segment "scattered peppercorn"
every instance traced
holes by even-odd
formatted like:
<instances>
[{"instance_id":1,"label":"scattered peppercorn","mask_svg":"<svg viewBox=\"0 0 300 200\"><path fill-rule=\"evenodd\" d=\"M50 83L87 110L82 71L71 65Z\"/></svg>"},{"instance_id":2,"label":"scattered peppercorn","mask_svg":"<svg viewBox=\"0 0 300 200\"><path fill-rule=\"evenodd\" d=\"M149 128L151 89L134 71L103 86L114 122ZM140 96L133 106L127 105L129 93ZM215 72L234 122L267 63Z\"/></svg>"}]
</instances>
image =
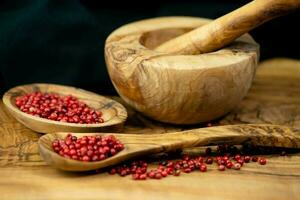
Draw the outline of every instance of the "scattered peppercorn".
<instances>
[{"instance_id":1,"label":"scattered peppercorn","mask_svg":"<svg viewBox=\"0 0 300 200\"><path fill-rule=\"evenodd\" d=\"M245 156L244 158L244 162L247 163L249 163L251 159L251 157L249 156Z\"/></svg>"},{"instance_id":2,"label":"scattered peppercorn","mask_svg":"<svg viewBox=\"0 0 300 200\"><path fill-rule=\"evenodd\" d=\"M258 161L258 157L254 156L253 155L252 160L253 162L257 162Z\"/></svg>"},{"instance_id":3,"label":"scattered peppercorn","mask_svg":"<svg viewBox=\"0 0 300 200\"><path fill-rule=\"evenodd\" d=\"M262 157L258 159L259 164L264 165L267 163L266 159Z\"/></svg>"},{"instance_id":4,"label":"scattered peppercorn","mask_svg":"<svg viewBox=\"0 0 300 200\"><path fill-rule=\"evenodd\" d=\"M236 163L233 165L233 169L238 170L240 170L241 166L241 164L240 163Z\"/></svg>"},{"instance_id":5,"label":"scattered peppercorn","mask_svg":"<svg viewBox=\"0 0 300 200\"><path fill-rule=\"evenodd\" d=\"M233 167L233 163L229 161L229 162L226 163L226 168L231 169Z\"/></svg>"},{"instance_id":6,"label":"scattered peppercorn","mask_svg":"<svg viewBox=\"0 0 300 200\"><path fill-rule=\"evenodd\" d=\"M207 166L205 164L201 164L199 170L202 172L206 172L207 170Z\"/></svg>"},{"instance_id":7,"label":"scattered peppercorn","mask_svg":"<svg viewBox=\"0 0 300 200\"><path fill-rule=\"evenodd\" d=\"M88 124L103 123L104 121L102 117L102 113L91 108L87 105L79 100L75 97L70 95L65 96L61 96L57 94L51 93L33 92L31 93L16 97L15 102L16 105L21 111L31 115L51 120L63 122L84 124Z\"/></svg>"},{"instance_id":8,"label":"scattered peppercorn","mask_svg":"<svg viewBox=\"0 0 300 200\"><path fill-rule=\"evenodd\" d=\"M206 160L206 164L212 164L213 163L213 159L210 157L209 156Z\"/></svg>"},{"instance_id":9,"label":"scattered peppercorn","mask_svg":"<svg viewBox=\"0 0 300 200\"><path fill-rule=\"evenodd\" d=\"M254 156L244 155L239 151L235 151L234 155L231 151L233 146L223 145L216 150L218 154L215 156L212 155L212 150L209 146L206 150L211 155L207 156L201 156L203 155L193 157L187 154L182 155L182 158L178 160L161 160L155 169L148 170L148 166L147 162L143 161L134 161L116 166L108 170L108 173L112 175L114 174L118 174L121 176L126 176L131 174L133 180L160 179L166 178L170 175L176 176L180 176L181 172L186 173L191 173L197 169L201 172L207 172L207 164L212 165L214 158L219 171L224 171L228 169L240 170L243 165L250 162L258 162L262 165L266 164L266 159L262 157L258 157ZM86 152L86 149L83 150Z\"/></svg>"},{"instance_id":10,"label":"scattered peppercorn","mask_svg":"<svg viewBox=\"0 0 300 200\"><path fill-rule=\"evenodd\" d=\"M219 171L225 171L225 166L223 165L219 165L218 168Z\"/></svg>"}]
</instances>

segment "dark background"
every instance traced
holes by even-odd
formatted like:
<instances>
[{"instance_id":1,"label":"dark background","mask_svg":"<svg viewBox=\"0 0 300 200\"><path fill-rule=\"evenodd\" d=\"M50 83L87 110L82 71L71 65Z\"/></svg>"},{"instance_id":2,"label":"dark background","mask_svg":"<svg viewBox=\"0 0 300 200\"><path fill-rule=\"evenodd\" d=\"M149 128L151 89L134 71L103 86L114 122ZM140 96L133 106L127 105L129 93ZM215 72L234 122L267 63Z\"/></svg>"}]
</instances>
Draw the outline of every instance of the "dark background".
<instances>
[{"instance_id":1,"label":"dark background","mask_svg":"<svg viewBox=\"0 0 300 200\"><path fill-rule=\"evenodd\" d=\"M161 16L183 15L188 16L196 16L210 18L216 18L237 8L250 1L219 0L185 1L124 1L119 2L113 1L93 0L0 0L0 92L17 85L36 82L45 82L71 85L104 94L116 94L107 74L103 52L105 39L113 30L127 23L142 19ZM300 59L300 41L299 37L300 11L267 23L250 33L261 46L261 60L279 56Z\"/></svg>"}]
</instances>

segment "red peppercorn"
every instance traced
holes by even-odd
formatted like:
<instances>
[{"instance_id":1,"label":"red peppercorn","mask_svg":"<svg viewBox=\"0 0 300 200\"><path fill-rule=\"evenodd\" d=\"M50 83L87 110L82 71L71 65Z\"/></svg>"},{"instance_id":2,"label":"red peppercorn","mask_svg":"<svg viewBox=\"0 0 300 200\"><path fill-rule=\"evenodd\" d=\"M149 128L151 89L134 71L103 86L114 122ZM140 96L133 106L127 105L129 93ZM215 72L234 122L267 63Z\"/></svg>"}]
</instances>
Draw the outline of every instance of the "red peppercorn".
<instances>
[{"instance_id":1,"label":"red peppercorn","mask_svg":"<svg viewBox=\"0 0 300 200\"><path fill-rule=\"evenodd\" d=\"M57 153L61 150L60 149L59 147L55 147L53 148L56 153Z\"/></svg>"},{"instance_id":2,"label":"red peppercorn","mask_svg":"<svg viewBox=\"0 0 300 200\"><path fill-rule=\"evenodd\" d=\"M88 151L86 146L84 146L80 148L81 155L85 155L87 152Z\"/></svg>"},{"instance_id":3,"label":"red peppercorn","mask_svg":"<svg viewBox=\"0 0 300 200\"><path fill-rule=\"evenodd\" d=\"M258 159L259 164L264 165L268 162L267 161L265 158L262 157Z\"/></svg>"},{"instance_id":4,"label":"red peppercorn","mask_svg":"<svg viewBox=\"0 0 300 200\"><path fill-rule=\"evenodd\" d=\"M165 170L161 172L161 175L164 177L168 176L168 174L166 170Z\"/></svg>"},{"instance_id":5,"label":"red peppercorn","mask_svg":"<svg viewBox=\"0 0 300 200\"><path fill-rule=\"evenodd\" d=\"M183 160L187 161L190 160L190 156L186 154L184 155L183 156Z\"/></svg>"},{"instance_id":6,"label":"red peppercorn","mask_svg":"<svg viewBox=\"0 0 300 200\"><path fill-rule=\"evenodd\" d=\"M78 160L78 156L76 155L72 155L71 158L75 160Z\"/></svg>"},{"instance_id":7,"label":"red peppercorn","mask_svg":"<svg viewBox=\"0 0 300 200\"><path fill-rule=\"evenodd\" d=\"M76 155L76 153L77 153L75 149L71 149L69 152L70 155Z\"/></svg>"},{"instance_id":8,"label":"red peppercorn","mask_svg":"<svg viewBox=\"0 0 300 200\"><path fill-rule=\"evenodd\" d=\"M107 157L103 154L100 154L99 159L99 160L103 160Z\"/></svg>"},{"instance_id":9,"label":"red peppercorn","mask_svg":"<svg viewBox=\"0 0 300 200\"><path fill-rule=\"evenodd\" d=\"M194 165L189 165L189 169L192 171L194 171L195 167Z\"/></svg>"},{"instance_id":10,"label":"red peppercorn","mask_svg":"<svg viewBox=\"0 0 300 200\"><path fill-rule=\"evenodd\" d=\"M228 159L229 161L229 157L227 156L223 156L223 160L226 162Z\"/></svg>"},{"instance_id":11,"label":"red peppercorn","mask_svg":"<svg viewBox=\"0 0 300 200\"><path fill-rule=\"evenodd\" d=\"M157 172L155 175L155 179L161 179L162 177L161 173Z\"/></svg>"},{"instance_id":12,"label":"red peppercorn","mask_svg":"<svg viewBox=\"0 0 300 200\"><path fill-rule=\"evenodd\" d=\"M201 156L200 155L197 159L197 160L199 163L203 163L204 162L204 158Z\"/></svg>"},{"instance_id":13,"label":"red peppercorn","mask_svg":"<svg viewBox=\"0 0 300 200\"><path fill-rule=\"evenodd\" d=\"M83 161L87 162L91 160L90 159L88 156L83 156L82 158L82 162Z\"/></svg>"},{"instance_id":14,"label":"red peppercorn","mask_svg":"<svg viewBox=\"0 0 300 200\"><path fill-rule=\"evenodd\" d=\"M87 156L89 156L89 157L93 156L93 151L92 150L88 150L87 152Z\"/></svg>"},{"instance_id":15,"label":"red peppercorn","mask_svg":"<svg viewBox=\"0 0 300 200\"><path fill-rule=\"evenodd\" d=\"M140 174L142 173L141 169L139 168L138 167L135 171L135 173Z\"/></svg>"},{"instance_id":16,"label":"red peppercorn","mask_svg":"<svg viewBox=\"0 0 300 200\"><path fill-rule=\"evenodd\" d=\"M174 165L174 162L170 161L169 160L166 166L169 167L174 167L175 163Z\"/></svg>"},{"instance_id":17,"label":"red peppercorn","mask_svg":"<svg viewBox=\"0 0 300 200\"><path fill-rule=\"evenodd\" d=\"M180 169L181 167L179 163L177 163L174 165L174 169Z\"/></svg>"},{"instance_id":18,"label":"red peppercorn","mask_svg":"<svg viewBox=\"0 0 300 200\"><path fill-rule=\"evenodd\" d=\"M212 164L213 163L213 159L210 157L209 156L206 160L206 164Z\"/></svg>"},{"instance_id":19,"label":"red peppercorn","mask_svg":"<svg viewBox=\"0 0 300 200\"><path fill-rule=\"evenodd\" d=\"M139 174L132 174L132 179L137 180L139 179Z\"/></svg>"},{"instance_id":20,"label":"red peppercorn","mask_svg":"<svg viewBox=\"0 0 300 200\"><path fill-rule=\"evenodd\" d=\"M190 173L192 171L191 168L185 168L184 167L183 172L188 173Z\"/></svg>"},{"instance_id":21,"label":"red peppercorn","mask_svg":"<svg viewBox=\"0 0 300 200\"><path fill-rule=\"evenodd\" d=\"M245 156L244 158L244 162L247 163L249 163L251 159L251 157L249 156Z\"/></svg>"},{"instance_id":22,"label":"red peppercorn","mask_svg":"<svg viewBox=\"0 0 300 200\"><path fill-rule=\"evenodd\" d=\"M174 173L174 169L170 167L168 167L167 170L167 172L169 175Z\"/></svg>"},{"instance_id":23,"label":"red peppercorn","mask_svg":"<svg viewBox=\"0 0 300 200\"><path fill-rule=\"evenodd\" d=\"M52 147L58 147L59 145L59 141L58 140L54 140L52 143Z\"/></svg>"},{"instance_id":24,"label":"red peppercorn","mask_svg":"<svg viewBox=\"0 0 300 200\"><path fill-rule=\"evenodd\" d=\"M124 169L122 170L121 170L119 174L121 175L119 176L126 176L127 175L127 171L128 170Z\"/></svg>"},{"instance_id":25,"label":"red peppercorn","mask_svg":"<svg viewBox=\"0 0 300 200\"><path fill-rule=\"evenodd\" d=\"M207 170L207 166L205 164L201 164L199 168L200 171L202 172L206 172Z\"/></svg>"},{"instance_id":26,"label":"red peppercorn","mask_svg":"<svg viewBox=\"0 0 300 200\"><path fill-rule=\"evenodd\" d=\"M95 154L92 158L92 161L98 161L99 159L100 158L96 155Z\"/></svg>"},{"instance_id":27,"label":"red peppercorn","mask_svg":"<svg viewBox=\"0 0 300 200\"><path fill-rule=\"evenodd\" d=\"M227 162L226 164L226 168L231 169L233 167L233 163L231 162Z\"/></svg>"},{"instance_id":28,"label":"red peppercorn","mask_svg":"<svg viewBox=\"0 0 300 200\"><path fill-rule=\"evenodd\" d=\"M148 174L148 177L151 178L155 178L155 174L156 175L154 171L150 171Z\"/></svg>"},{"instance_id":29,"label":"red peppercorn","mask_svg":"<svg viewBox=\"0 0 300 200\"><path fill-rule=\"evenodd\" d=\"M147 168L143 167L141 169L142 174L143 172L144 174L147 170Z\"/></svg>"},{"instance_id":30,"label":"red peppercorn","mask_svg":"<svg viewBox=\"0 0 300 200\"><path fill-rule=\"evenodd\" d=\"M217 161L222 160L222 157L220 156L216 156L216 161L219 162Z\"/></svg>"},{"instance_id":31,"label":"red peppercorn","mask_svg":"<svg viewBox=\"0 0 300 200\"><path fill-rule=\"evenodd\" d=\"M217 164L220 165L224 165L225 163L226 162L222 159L218 160L217 159Z\"/></svg>"},{"instance_id":32,"label":"red peppercorn","mask_svg":"<svg viewBox=\"0 0 300 200\"><path fill-rule=\"evenodd\" d=\"M139 176L139 180L145 180L147 177L147 175L145 174L140 174Z\"/></svg>"},{"instance_id":33,"label":"red peppercorn","mask_svg":"<svg viewBox=\"0 0 300 200\"><path fill-rule=\"evenodd\" d=\"M242 167L244 163L244 160L242 159L238 159L237 161Z\"/></svg>"},{"instance_id":34,"label":"red peppercorn","mask_svg":"<svg viewBox=\"0 0 300 200\"><path fill-rule=\"evenodd\" d=\"M116 174L116 170L117 169L113 168L111 170L110 168L109 174L113 175Z\"/></svg>"},{"instance_id":35,"label":"red peppercorn","mask_svg":"<svg viewBox=\"0 0 300 200\"><path fill-rule=\"evenodd\" d=\"M253 162L257 162L258 161L258 157L254 156L253 155L252 160Z\"/></svg>"},{"instance_id":36,"label":"red peppercorn","mask_svg":"<svg viewBox=\"0 0 300 200\"><path fill-rule=\"evenodd\" d=\"M241 166L241 164L239 163L235 163L233 166L234 169L236 170L240 170Z\"/></svg>"},{"instance_id":37,"label":"red peppercorn","mask_svg":"<svg viewBox=\"0 0 300 200\"><path fill-rule=\"evenodd\" d=\"M219 171L224 171L225 170L225 166L223 165L219 165L218 168Z\"/></svg>"},{"instance_id":38,"label":"red peppercorn","mask_svg":"<svg viewBox=\"0 0 300 200\"><path fill-rule=\"evenodd\" d=\"M234 159L237 160L241 159L241 156L238 154L234 156Z\"/></svg>"},{"instance_id":39,"label":"red peppercorn","mask_svg":"<svg viewBox=\"0 0 300 200\"><path fill-rule=\"evenodd\" d=\"M69 153L69 149L67 148L65 148L63 152L64 152L65 155L68 155Z\"/></svg>"}]
</instances>

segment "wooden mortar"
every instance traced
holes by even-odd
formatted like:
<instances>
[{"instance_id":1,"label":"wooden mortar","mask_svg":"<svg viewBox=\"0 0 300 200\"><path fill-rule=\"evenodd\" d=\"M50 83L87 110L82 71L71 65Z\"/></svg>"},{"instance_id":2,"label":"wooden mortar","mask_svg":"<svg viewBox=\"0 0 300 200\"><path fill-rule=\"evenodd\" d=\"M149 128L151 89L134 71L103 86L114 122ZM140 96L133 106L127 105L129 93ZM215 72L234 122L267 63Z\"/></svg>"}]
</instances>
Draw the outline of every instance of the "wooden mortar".
<instances>
[{"instance_id":1,"label":"wooden mortar","mask_svg":"<svg viewBox=\"0 0 300 200\"><path fill-rule=\"evenodd\" d=\"M259 46L250 35L245 33L255 27L271 19L286 13L300 5L300 0L272 0L268 1L258 0L250 3L245 6L214 21L208 19L189 17L163 17L139 21L123 26L116 30L107 38L105 48L105 58L110 77L119 95L131 106L145 115L159 121L177 124L193 124L215 119L225 114L235 107L246 94L250 87L254 76L259 57ZM201 46L204 41L208 42Z\"/></svg>"}]
</instances>

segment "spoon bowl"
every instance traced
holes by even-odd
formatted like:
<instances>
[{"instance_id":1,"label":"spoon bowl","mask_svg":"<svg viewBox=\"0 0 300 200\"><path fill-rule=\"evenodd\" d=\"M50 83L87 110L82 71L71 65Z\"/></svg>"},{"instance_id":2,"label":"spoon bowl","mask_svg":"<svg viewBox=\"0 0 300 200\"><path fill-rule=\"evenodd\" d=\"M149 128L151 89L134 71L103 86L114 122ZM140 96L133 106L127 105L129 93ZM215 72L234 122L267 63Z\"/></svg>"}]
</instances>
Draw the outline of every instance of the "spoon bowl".
<instances>
[{"instance_id":1,"label":"spoon bowl","mask_svg":"<svg viewBox=\"0 0 300 200\"><path fill-rule=\"evenodd\" d=\"M119 103L113 100L94 93L77 88L73 87L59 85L53 84L45 84L38 83L34 84L31 84L19 86L13 88L6 92L3 97L3 102L8 110L16 119L27 127L37 132L44 133L55 132L59 131L72 132L115 132L120 132L127 117L127 113L125 108ZM59 95L70 95L74 96L92 108L101 111L103 115L104 123L90 124L81 124L64 122L56 121L34 116L21 111L15 104L16 97L33 92L38 91L45 93L55 93Z\"/></svg>"},{"instance_id":2,"label":"spoon bowl","mask_svg":"<svg viewBox=\"0 0 300 200\"><path fill-rule=\"evenodd\" d=\"M188 147L204 146L222 144L242 144L246 142L261 146L268 146L294 148L300 148L300 131L289 128L289 127L277 125L230 125L226 126L219 126L215 127L194 129L180 132L161 134L126 134L104 133L87 133L83 135L113 135L124 144L124 149L115 155L104 160L93 162L86 162L69 159L61 156L53 151L52 146L52 142L56 139L64 139L68 133L62 132L47 134L41 137L38 142L39 150L41 155L46 162L56 168L68 171L86 171L98 169L114 165L124 161L151 154L176 150ZM78 137L82 136L82 133L71 133Z\"/></svg>"}]
</instances>

